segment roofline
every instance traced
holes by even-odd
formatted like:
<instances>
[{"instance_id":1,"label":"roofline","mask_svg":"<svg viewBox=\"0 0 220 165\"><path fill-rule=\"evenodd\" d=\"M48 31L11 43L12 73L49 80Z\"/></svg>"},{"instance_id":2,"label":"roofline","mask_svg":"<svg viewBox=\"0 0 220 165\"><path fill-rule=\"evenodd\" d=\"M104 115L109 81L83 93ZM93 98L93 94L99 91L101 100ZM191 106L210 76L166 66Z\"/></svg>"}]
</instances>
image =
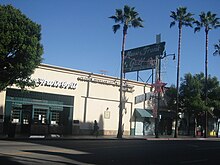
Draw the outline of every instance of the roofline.
<instances>
[{"instance_id":1,"label":"roofline","mask_svg":"<svg viewBox=\"0 0 220 165\"><path fill-rule=\"evenodd\" d=\"M37 67L40 68L50 68L54 69L61 70L69 72L76 72L82 74L88 74L101 77L106 78L116 79L120 79L120 78L112 76L100 74L89 72L75 69L69 68L58 66L53 65L49 64L42 63ZM144 82L137 82L139 81L124 79L127 81L132 83L146 85L146 86L150 86L152 85Z\"/></svg>"}]
</instances>

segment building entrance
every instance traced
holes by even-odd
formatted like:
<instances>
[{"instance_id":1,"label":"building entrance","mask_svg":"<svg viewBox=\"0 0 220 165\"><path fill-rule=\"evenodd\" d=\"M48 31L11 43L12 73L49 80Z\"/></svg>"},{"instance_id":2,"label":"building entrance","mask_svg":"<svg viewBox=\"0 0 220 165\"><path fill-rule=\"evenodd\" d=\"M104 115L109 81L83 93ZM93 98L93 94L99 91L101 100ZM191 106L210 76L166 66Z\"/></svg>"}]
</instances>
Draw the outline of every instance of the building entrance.
<instances>
[{"instance_id":1,"label":"building entrance","mask_svg":"<svg viewBox=\"0 0 220 165\"><path fill-rule=\"evenodd\" d=\"M38 134L42 135L43 134L71 134L72 132L73 103L74 97L68 96L51 94L47 93L33 92L27 91L29 92L22 91L15 89L7 89L6 96L6 107L4 120L4 124L7 129L4 130L8 131L9 127L8 126L12 123L16 124L16 133L21 134L35 135Z\"/></svg>"},{"instance_id":2,"label":"building entrance","mask_svg":"<svg viewBox=\"0 0 220 165\"><path fill-rule=\"evenodd\" d=\"M28 134L30 133L31 123L32 107L31 105L24 105L21 111L21 133L24 134Z\"/></svg>"}]
</instances>

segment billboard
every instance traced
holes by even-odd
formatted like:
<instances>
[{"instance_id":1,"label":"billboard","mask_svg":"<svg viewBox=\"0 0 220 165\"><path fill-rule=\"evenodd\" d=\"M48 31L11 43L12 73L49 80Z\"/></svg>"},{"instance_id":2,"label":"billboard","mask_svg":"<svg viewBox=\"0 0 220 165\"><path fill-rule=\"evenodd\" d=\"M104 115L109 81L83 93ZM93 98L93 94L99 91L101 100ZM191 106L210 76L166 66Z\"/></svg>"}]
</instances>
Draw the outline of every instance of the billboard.
<instances>
[{"instance_id":1,"label":"billboard","mask_svg":"<svg viewBox=\"0 0 220 165\"><path fill-rule=\"evenodd\" d=\"M156 56L162 55L165 48L165 42L159 42L161 43L149 45L132 49L128 50L125 51L124 62L124 73L129 72L144 70L151 69L155 68L156 62Z\"/></svg>"}]
</instances>

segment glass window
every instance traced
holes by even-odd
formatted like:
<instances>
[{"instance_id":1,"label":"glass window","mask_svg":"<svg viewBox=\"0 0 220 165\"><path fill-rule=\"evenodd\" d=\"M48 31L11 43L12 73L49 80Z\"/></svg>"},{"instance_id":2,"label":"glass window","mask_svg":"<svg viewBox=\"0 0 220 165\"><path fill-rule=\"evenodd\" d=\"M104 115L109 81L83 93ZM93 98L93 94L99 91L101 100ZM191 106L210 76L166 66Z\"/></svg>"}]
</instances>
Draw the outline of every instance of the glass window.
<instances>
[{"instance_id":1,"label":"glass window","mask_svg":"<svg viewBox=\"0 0 220 165\"><path fill-rule=\"evenodd\" d=\"M47 109L34 109L34 123L43 124L47 124Z\"/></svg>"},{"instance_id":2,"label":"glass window","mask_svg":"<svg viewBox=\"0 0 220 165\"><path fill-rule=\"evenodd\" d=\"M11 115L12 124L13 123L20 123L20 121L21 111L17 109L13 109Z\"/></svg>"},{"instance_id":3,"label":"glass window","mask_svg":"<svg viewBox=\"0 0 220 165\"><path fill-rule=\"evenodd\" d=\"M59 125L60 117L60 112L56 111L51 111L51 125Z\"/></svg>"},{"instance_id":4,"label":"glass window","mask_svg":"<svg viewBox=\"0 0 220 165\"><path fill-rule=\"evenodd\" d=\"M29 121L29 115L27 114L23 114L22 121L23 119L23 124L26 125L30 124Z\"/></svg>"}]
</instances>

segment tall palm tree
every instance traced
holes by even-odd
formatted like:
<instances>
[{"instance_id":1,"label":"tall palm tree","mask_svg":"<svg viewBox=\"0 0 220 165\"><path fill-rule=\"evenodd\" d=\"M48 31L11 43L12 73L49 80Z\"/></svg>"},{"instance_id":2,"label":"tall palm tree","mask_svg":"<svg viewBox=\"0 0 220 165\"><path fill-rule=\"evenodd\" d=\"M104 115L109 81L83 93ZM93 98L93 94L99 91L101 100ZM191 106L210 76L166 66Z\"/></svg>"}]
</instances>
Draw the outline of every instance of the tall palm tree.
<instances>
[{"instance_id":1,"label":"tall palm tree","mask_svg":"<svg viewBox=\"0 0 220 165\"><path fill-rule=\"evenodd\" d=\"M215 53L214 51L213 55L220 55L220 41L219 39L219 43L214 45Z\"/></svg>"},{"instance_id":2,"label":"tall palm tree","mask_svg":"<svg viewBox=\"0 0 220 165\"><path fill-rule=\"evenodd\" d=\"M196 32L200 31L200 29L204 27L205 31L206 42L205 43L205 105L207 105L207 88L208 70L208 35L210 30L215 29L219 27L220 27L220 25L219 18L215 17L218 15L214 14L212 14L209 10L207 13L203 12L201 12L200 16L199 14L200 20L195 21L196 26L194 30L194 32ZM205 125L204 136L206 139L207 133L207 111L205 111Z\"/></svg>"},{"instance_id":3,"label":"tall palm tree","mask_svg":"<svg viewBox=\"0 0 220 165\"><path fill-rule=\"evenodd\" d=\"M179 88L180 70L180 57L182 33L182 27L184 26L188 27L192 27L192 23L194 22L193 14L188 12L186 7L180 7L176 9L176 13L175 11L171 11L170 17L174 19L173 20L170 24L170 28L174 26L177 21L178 25L179 32L178 45L178 55L177 72L177 80L176 84L177 88L176 101L176 111L175 128L174 137L176 138L178 133L177 130L178 119L179 103Z\"/></svg>"},{"instance_id":4,"label":"tall palm tree","mask_svg":"<svg viewBox=\"0 0 220 165\"><path fill-rule=\"evenodd\" d=\"M119 121L117 138L122 138L123 133L122 130L122 120L123 102L123 97L122 90L123 82L124 64L125 43L126 38L128 29L130 27L138 28L139 27L143 27L142 22L144 21L139 17L139 13L135 11L135 7L130 7L126 5L125 5L123 10L121 9L116 9L115 15L108 17L114 20L116 24L112 26L113 32L116 33L120 28L122 23L123 27L123 37L122 44L121 59L121 63L120 82L120 96L119 115Z\"/></svg>"}]
</instances>

